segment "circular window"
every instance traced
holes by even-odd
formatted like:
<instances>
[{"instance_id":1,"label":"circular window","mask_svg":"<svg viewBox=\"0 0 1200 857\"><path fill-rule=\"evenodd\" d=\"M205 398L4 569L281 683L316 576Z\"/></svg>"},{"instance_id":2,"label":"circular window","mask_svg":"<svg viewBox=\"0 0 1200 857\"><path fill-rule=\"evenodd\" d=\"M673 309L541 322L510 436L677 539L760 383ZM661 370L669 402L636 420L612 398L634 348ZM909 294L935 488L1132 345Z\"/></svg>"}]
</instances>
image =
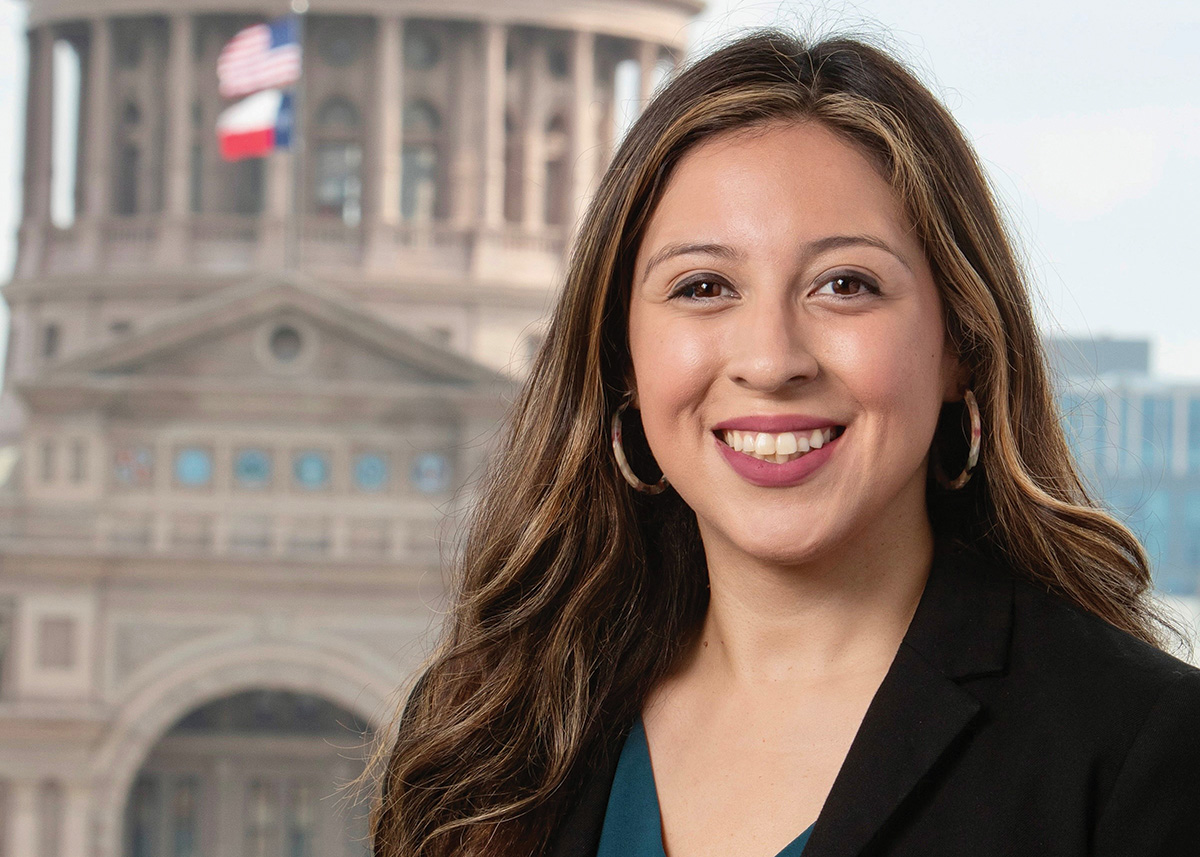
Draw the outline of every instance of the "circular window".
<instances>
[{"instance_id":1,"label":"circular window","mask_svg":"<svg viewBox=\"0 0 1200 857\"><path fill-rule=\"evenodd\" d=\"M424 453L416 458L413 464L411 475L413 484L421 493L430 494L442 493L449 487L450 468L448 458L442 453Z\"/></svg>"},{"instance_id":2,"label":"circular window","mask_svg":"<svg viewBox=\"0 0 1200 857\"><path fill-rule=\"evenodd\" d=\"M239 487L250 488L260 488L269 484L271 476L271 461L267 452L260 449L245 449L238 452L234 461L234 475Z\"/></svg>"},{"instance_id":3,"label":"circular window","mask_svg":"<svg viewBox=\"0 0 1200 857\"><path fill-rule=\"evenodd\" d=\"M357 456L354 466L354 477L356 486L363 491L372 492L381 490L387 485L388 473L387 463L383 455L374 453L365 453Z\"/></svg>"},{"instance_id":4,"label":"circular window","mask_svg":"<svg viewBox=\"0 0 1200 857\"><path fill-rule=\"evenodd\" d=\"M301 352L303 345L303 339L300 333L293 327L289 325L281 325L272 331L269 342L269 347L273 357L283 363L289 363L295 360Z\"/></svg>"},{"instance_id":5,"label":"circular window","mask_svg":"<svg viewBox=\"0 0 1200 857\"><path fill-rule=\"evenodd\" d=\"M323 29L318 40L318 51L322 59L330 66L339 67L348 66L358 58L362 40L359 32L346 25L331 25Z\"/></svg>"},{"instance_id":6,"label":"circular window","mask_svg":"<svg viewBox=\"0 0 1200 857\"><path fill-rule=\"evenodd\" d=\"M438 41L432 36L426 33L418 32L411 32L405 35L404 54L405 65L411 69L421 70L430 68L437 64L440 56L440 47Z\"/></svg>"},{"instance_id":7,"label":"circular window","mask_svg":"<svg viewBox=\"0 0 1200 857\"><path fill-rule=\"evenodd\" d=\"M212 474L212 459L211 454L207 449L193 448L178 450L175 461L175 474L178 484L186 486L204 486L210 482Z\"/></svg>"},{"instance_id":8,"label":"circular window","mask_svg":"<svg viewBox=\"0 0 1200 857\"><path fill-rule=\"evenodd\" d=\"M329 480L329 464L328 457L325 453L314 451L299 453L294 460L294 473L297 483L305 489L314 490L327 487Z\"/></svg>"}]
</instances>

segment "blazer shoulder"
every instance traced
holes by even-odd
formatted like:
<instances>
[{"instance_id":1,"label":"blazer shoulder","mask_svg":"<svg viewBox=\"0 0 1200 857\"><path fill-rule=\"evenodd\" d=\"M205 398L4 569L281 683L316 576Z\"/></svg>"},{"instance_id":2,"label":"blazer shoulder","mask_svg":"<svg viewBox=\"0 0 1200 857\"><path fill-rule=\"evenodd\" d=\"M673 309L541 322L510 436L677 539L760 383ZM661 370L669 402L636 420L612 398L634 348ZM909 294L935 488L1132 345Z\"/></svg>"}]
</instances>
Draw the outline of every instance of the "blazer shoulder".
<instances>
[{"instance_id":1,"label":"blazer shoulder","mask_svg":"<svg viewBox=\"0 0 1200 857\"><path fill-rule=\"evenodd\" d=\"M1200 670L1185 661L1114 626L1105 620L1018 576L1015 585L1012 655L1014 669L1036 666L1039 672L1062 687L1084 689L1095 703L1116 697L1127 699L1136 705L1150 705L1166 687L1186 678L1181 687L1195 687L1200 679Z\"/></svg>"}]
</instances>

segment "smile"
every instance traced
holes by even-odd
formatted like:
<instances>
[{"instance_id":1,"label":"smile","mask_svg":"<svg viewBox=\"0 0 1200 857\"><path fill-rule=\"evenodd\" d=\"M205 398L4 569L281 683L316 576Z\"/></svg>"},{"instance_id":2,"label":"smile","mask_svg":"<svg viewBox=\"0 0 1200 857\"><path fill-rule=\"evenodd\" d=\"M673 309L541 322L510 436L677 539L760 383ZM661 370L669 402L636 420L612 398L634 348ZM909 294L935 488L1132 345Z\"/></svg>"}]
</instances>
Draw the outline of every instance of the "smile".
<instances>
[{"instance_id":1,"label":"smile","mask_svg":"<svg viewBox=\"0 0 1200 857\"><path fill-rule=\"evenodd\" d=\"M773 433L735 430L722 430L715 433L729 448L746 456L770 463L781 464L800 458L840 437L845 430L845 426L828 426L823 428L815 428L810 431Z\"/></svg>"}]
</instances>

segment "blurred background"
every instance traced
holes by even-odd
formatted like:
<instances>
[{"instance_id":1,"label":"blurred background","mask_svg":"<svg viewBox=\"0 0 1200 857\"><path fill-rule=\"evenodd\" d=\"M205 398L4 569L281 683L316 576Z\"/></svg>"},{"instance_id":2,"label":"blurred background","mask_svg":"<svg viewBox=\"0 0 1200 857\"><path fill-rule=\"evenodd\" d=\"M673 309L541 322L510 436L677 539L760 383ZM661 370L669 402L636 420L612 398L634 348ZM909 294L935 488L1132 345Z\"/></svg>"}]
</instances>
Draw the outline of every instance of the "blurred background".
<instances>
[{"instance_id":1,"label":"blurred background","mask_svg":"<svg viewBox=\"0 0 1200 857\"><path fill-rule=\"evenodd\" d=\"M1092 4L1023 0L1003 4L894 0L833 4L680 0L528 0L512 6L464 0L148 0L0 0L0 270L4 367L0 404L0 857L307 857L366 854L364 806L352 783L426 650L443 609L445 561L492 435L539 345L575 220L623 132L664 77L689 55L748 27L774 23L809 33L853 32L888 44L947 102L980 152L1027 261L1069 435L1091 486L1148 544L1159 592L1194 626L1200 550L1200 297L1192 286L1200 177L1199 4L1161 0Z\"/></svg>"}]
</instances>

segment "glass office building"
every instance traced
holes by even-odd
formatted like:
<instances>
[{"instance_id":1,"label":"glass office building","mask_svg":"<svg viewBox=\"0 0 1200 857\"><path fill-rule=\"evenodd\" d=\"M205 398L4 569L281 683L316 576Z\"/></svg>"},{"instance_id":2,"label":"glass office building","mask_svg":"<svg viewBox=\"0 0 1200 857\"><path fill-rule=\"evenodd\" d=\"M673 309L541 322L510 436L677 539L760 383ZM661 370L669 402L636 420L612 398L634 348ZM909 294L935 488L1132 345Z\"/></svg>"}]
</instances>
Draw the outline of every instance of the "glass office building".
<instances>
[{"instance_id":1,"label":"glass office building","mask_svg":"<svg viewBox=\"0 0 1200 857\"><path fill-rule=\"evenodd\" d=\"M1149 342L1142 340L1055 339L1047 343L1067 435L1088 485L1144 542L1152 560L1156 585L1165 595L1200 596L1200 383L1168 381L1153 377L1149 370Z\"/></svg>"}]
</instances>

